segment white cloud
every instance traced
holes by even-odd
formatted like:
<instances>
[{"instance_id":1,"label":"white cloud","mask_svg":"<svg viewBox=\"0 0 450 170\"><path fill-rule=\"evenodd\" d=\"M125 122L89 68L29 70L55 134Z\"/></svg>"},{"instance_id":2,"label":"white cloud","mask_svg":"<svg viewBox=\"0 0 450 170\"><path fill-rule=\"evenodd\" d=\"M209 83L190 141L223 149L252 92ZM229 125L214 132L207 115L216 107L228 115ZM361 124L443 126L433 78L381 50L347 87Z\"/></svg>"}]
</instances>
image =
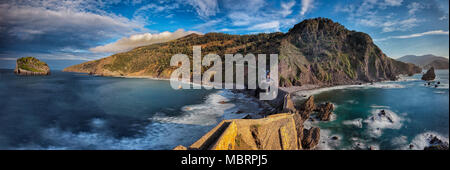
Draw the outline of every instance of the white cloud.
<instances>
[{"instance_id":1,"label":"white cloud","mask_svg":"<svg viewBox=\"0 0 450 170\"><path fill-rule=\"evenodd\" d=\"M215 20L210 20L204 23L198 25L192 28L194 28L194 29L202 31L209 30L212 28L213 28L219 25L220 22L222 22L222 19L217 19Z\"/></svg>"},{"instance_id":2,"label":"white cloud","mask_svg":"<svg viewBox=\"0 0 450 170\"><path fill-rule=\"evenodd\" d=\"M409 8L408 12L410 15L414 15L417 11L425 7L419 3L415 2L412 3L407 6L408 10Z\"/></svg>"},{"instance_id":3,"label":"white cloud","mask_svg":"<svg viewBox=\"0 0 450 170\"><path fill-rule=\"evenodd\" d=\"M115 42L101 46L98 46L90 49L90 51L95 52L103 52L114 53L127 51L137 47L142 46L158 43L166 42L172 40L177 39L193 33L202 34L194 31L185 31L181 29L179 29L173 33L169 32L164 32L156 34L147 33L141 34L132 35L129 37L125 37L120 39Z\"/></svg>"},{"instance_id":4,"label":"white cloud","mask_svg":"<svg viewBox=\"0 0 450 170\"><path fill-rule=\"evenodd\" d=\"M374 40L377 41L384 41L390 39L406 39L420 37L428 35L449 35L449 31L437 30L433 30L435 31L430 31L419 33L412 34L406 35L394 36L390 36L386 38L378 39Z\"/></svg>"},{"instance_id":5,"label":"white cloud","mask_svg":"<svg viewBox=\"0 0 450 170\"><path fill-rule=\"evenodd\" d=\"M335 7L336 12L343 12L349 14L348 20L356 24L369 27L380 28L382 32L407 31L419 25L419 23L423 21L418 19L414 16L399 17L394 13L380 13L381 10L384 10L389 7L400 6L403 1L399 0L387 0L383 1L373 0L364 0L361 5L354 5L354 4L343 6L340 4Z\"/></svg>"},{"instance_id":6,"label":"white cloud","mask_svg":"<svg viewBox=\"0 0 450 170\"><path fill-rule=\"evenodd\" d=\"M255 25L249 28L249 30L264 30L271 31L269 30L279 31L280 23L279 21L270 21L272 22L268 22Z\"/></svg>"},{"instance_id":7,"label":"white cloud","mask_svg":"<svg viewBox=\"0 0 450 170\"><path fill-rule=\"evenodd\" d=\"M55 37L65 35L65 39L78 38L76 39L109 38L126 33L132 33L138 31L148 31L143 24L127 18L103 12L95 13L91 11L97 11L93 5L88 4L76 3L79 1L74 1L71 3L67 2L63 4L59 1L38 1L41 3L33 2L24 4L12 3L0 4L0 26L1 30L5 30L8 35L17 37L21 39L32 39L37 36Z\"/></svg>"},{"instance_id":8,"label":"white cloud","mask_svg":"<svg viewBox=\"0 0 450 170\"><path fill-rule=\"evenodd\" d=\"M301 3L302 5L300 13L301 15L305 15L308 11L309 10L313 7L313 4L314 0L302 0Z\"/></svg>"},{"instance_id":9,"label":"white cloud","mask_svg":"<svg viewBox=\"0 0 450 170\"><path fill-rule=\"evenodd\" d=\"M192 6L200 17L205 19L211 16L215 16L219 9L217 0L188 0L185 2Z\"/></svg>"},{"instance_id":10,"label":"white cloud","mask_svg":"<svg viewBox=\"0 0 450 170\"><path fill-rule=\"evenodd\" d=\"M385 0L385 5L390 6L400 6L402 4L403 0Z\"/></svg>"},{"instance_id":11,"label":"white cloud","mask_svg":"<svg viewBox=\"0 0 450 170\"><path fill-rule=\"evenodd\" d=\"M223 7L231 12L242 12L246 13L251 14L258 12L262 12L258 10L268 4L264 1L266 0L222 0Z\"/></svg>"},{"instance_id":12,"label":"white cloud","mask_svg":"<svg viewBox=\"0 0 450 170\"><path fill-rule=\"evenodd\" d=\"M262 31L260 32L278 31L282 28L292 27L293 24L297 23L300 18L301 18L299 13L293 14L293 8L296 4L296 2L292 0L288 0L280 2L280 6L276 8L274 4L279 2L267 2L264 0L223 0L221 4L224 7L223 12L226 12L226 17L228 18L223 18L223 21L231 20L231 24L226 23L234 27L224 29L216 28L216 30L228 32L232 32L236 33L238 31L246 32L250 30L251 31L255 32Z\"/></svg>"},{"instance_id":13,"label":"white cloud","mask_svg":"<svg viewBox=\"0 0 450 170\"><path fill-rule=\"evenodd\" d=\"M282 8L280 12L281 13L283 17L285 17L291 14L292 12L292 8L295 4L297 2L293 1L290 1L292 2L286 2L288 3L282 2L281 1L281 6Z\"/></svg>"},{"instance_id":14,"label":"white cloud","mask_svg":"<svg viewBox=\"0 0 450 170\"><path fill-rule=\"evenodd\" d=\"M414 18L407 18L409 19L401 20L397 20L387 21L383 23L380 23L381 28L382 26L382 31L385 32L401 31L405 31L410 29L416 26L419 21L418 19Z\"/></svg>"}]
</instances>

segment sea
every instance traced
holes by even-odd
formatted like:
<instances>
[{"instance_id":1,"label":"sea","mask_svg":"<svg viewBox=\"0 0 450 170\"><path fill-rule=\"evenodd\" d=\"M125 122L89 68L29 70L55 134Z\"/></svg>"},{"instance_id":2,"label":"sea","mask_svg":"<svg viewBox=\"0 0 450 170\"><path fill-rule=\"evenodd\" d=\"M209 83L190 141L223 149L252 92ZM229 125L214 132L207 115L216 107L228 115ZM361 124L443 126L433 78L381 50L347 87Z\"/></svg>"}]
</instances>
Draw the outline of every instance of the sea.
<instances>
[{"instance_id":1,"label":"sea","mask_svg":"<svg viewBox=\"0 0 450 170\"><path fill-rule=\"evenodd\" d=\"M172 89L169 81L140 78L104 77L78 73L68 73L55 70L50 76L16 76L11 69L0 69L0 149L22 150L24 149L41 150L164 150L171 149L178 145L189 146L221 121L236 113L254 113L262 110L261 104L253 98L226 90L187 89ZM332 102L335 106L331 121L309 121L306 126L317 126L321 128L321 137L318 149L328 150L361 149L371 148L386 150L423 148L432 135L438 136L448 142L449 130L449 83L448 70L438 70L436 80L428 84L420 79L420 74L409 77L403 77L398 81L391 81L359 85L341 86L296 92L293 100L300 103L304 96L314 95L316 103ZM377 116L383 109L392 120Z\"/></svg>"},{"instance_id":2,"label":"sea","mask_svg":"<svg viewBox=\"0 0 450 170\"><path fill-rule=\"evenodd\" d=\"M334 104L335 110L330 121L308 121L308 126L316 126L321 128L321 136L319 145L316 149L331 150L345 150L366 149L397 150L422 149L429 145L430 140L435 136L448 143L449 131L449 70L436 70L436 79L429 84L421 79L422 74L417 74L410 77L402 77L397 81L391 81L379 82L371 84L339 86L314 90L297 92L294 97L296 102L302 102L306 96L313 95L316 103L321 103L330 102ZM379 115L383 110L389 118Z\"/></svg>"},{"instance_id":3,"label":"sea","mask_svg":"<svg viewBox=\"0 0 450 170\"><path fill-rule=\"evenodd\" d=\"M177 145L189 146L210 130L222 120L228 118L232 114L240 113L257 112L262 110L259 102L242 94L237 94L226 90L186 89L172 89L169 81L139 78L101 77L85 74L54 71L48 76L23 76L15 75L11 69L0 69L0 149L67 150L161 150L173 149Z\"/></svg>"}]
</instances>

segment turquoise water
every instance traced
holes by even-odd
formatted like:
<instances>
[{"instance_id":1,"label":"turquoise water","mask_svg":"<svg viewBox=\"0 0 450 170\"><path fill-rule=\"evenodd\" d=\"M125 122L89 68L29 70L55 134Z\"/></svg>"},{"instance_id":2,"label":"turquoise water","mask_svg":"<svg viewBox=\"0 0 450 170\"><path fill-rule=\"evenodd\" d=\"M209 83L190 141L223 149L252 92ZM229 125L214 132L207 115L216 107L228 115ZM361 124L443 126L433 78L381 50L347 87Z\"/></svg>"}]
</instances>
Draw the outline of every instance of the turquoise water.
<instances>
[{"instance_id":1,"label":"turquoise water","mask_svg":"<svg viewBox=\"0 0 450 170\"><path fill-rule=\"evenodd\" d=\"M99 77L82 74L55 71L49 76L26 77L13 75L12 70L0 70L0 149L171 149L179 144L188 146L212 128L228 114L239 111L247 113L260 111L260 107L257 103L241 94L234 94L228 91L206 90L175 90L171 88L168 81L141 79ZM404 78L400 81L377 83L373 85L351 86L343 86L304 92L315 95L316 103L330 101L335 104L334 118L329 122L314 121L312 125L321 127L321 139L319 149L365 149L370 146L380 149L408 149L410 143L417 149L425 145L427 134L440 135L448 141L449 131L449 109L448 70L436 72L441 83L438 88L425 86L419 75ZM390 123L383 119L371 121L370 117L377 115L381 110L385 110L395 122ZM332 136L337 136L339 140L332 140ZM229 101L224 104L220 101Z\"/></svg>"},{"instance_id":2,"label":"turquoise water","mask_svg":"<svg viewBox=\"0 0 450 170\"><path fill-rule=\"evenodd\" d=\"M405 78L399 81L391 82L375 83L374 85L348 86L337 87L314 92L311 92L318 103L329 101L335 104L336 108L334 112L335 116L333 120L329 122L314 122L313 124L321 127L323 133L321 149L365 149L371 146L380 149L409 149L409 144L413 144L415 149L419 149L420 146L424 146L425 138L428 134L432 134L440 136L444 138L448 141L449 131L449 78L448 70L438 70L435 83L440 82L437 88L424 85L424 81L420 80L421 75L417 75ZM369 117L375 117L383 109L395 119L393 123L380 119L373 122ZM337 136L339 140L333 140L329 138L332 136Z\"/></svg>"},{"instance_id":3,"label":"turquoise water","mask_svg":"<svg viewBox=\"0 0 450 170\"><path fill-rule=\"evenodd\" d=\"M243 96L226 91L208 90L175 90L170 87L169 81L142 79L99 77L82 74L53 71L51 76L17 76L13 74L13 70L2 69L0 75L0 149L171 149L178 145L189 146L223 119L224 114L240 110L246 112L254 111L259 107L254 103L246 100ZM226 104L219 104L220 101L230 101ZM244 105L239 102L249 103Z\"/></svg>"}]
</instances>

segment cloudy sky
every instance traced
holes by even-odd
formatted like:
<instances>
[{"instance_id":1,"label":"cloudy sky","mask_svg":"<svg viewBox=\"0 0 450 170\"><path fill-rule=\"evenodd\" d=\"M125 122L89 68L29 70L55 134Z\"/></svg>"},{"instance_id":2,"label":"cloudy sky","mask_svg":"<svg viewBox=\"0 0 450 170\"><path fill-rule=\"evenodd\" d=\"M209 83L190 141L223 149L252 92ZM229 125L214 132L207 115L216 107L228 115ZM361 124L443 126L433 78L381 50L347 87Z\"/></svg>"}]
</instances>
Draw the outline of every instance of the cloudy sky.
<instances>
[{"instance_id":1,"label":"cloudy sky","mask_svg":"<svg viewBox=\"0 0 450 170\"><path fill-rule=\"evenodd\" d=\"M75 0L71 1L59 0L23 0L17 1L1 0L0 5L0 68L11 68L16 58L24 56L35 56L48 62L51 67L58 69L85 61L105 57L118 52L126 51L138 46L167 41L192 33L220 32L234 34L248 34L279 31L286 32L295 24L307 18L322 17L330 18L344 25L349 29L365 32L372 36L375 42L389 57L396 58L410 54L418 55L431 54L449 57L449 7L448 0L297 0L165 0L158 1L132 0Z\"/></svg>"}]
</instances>

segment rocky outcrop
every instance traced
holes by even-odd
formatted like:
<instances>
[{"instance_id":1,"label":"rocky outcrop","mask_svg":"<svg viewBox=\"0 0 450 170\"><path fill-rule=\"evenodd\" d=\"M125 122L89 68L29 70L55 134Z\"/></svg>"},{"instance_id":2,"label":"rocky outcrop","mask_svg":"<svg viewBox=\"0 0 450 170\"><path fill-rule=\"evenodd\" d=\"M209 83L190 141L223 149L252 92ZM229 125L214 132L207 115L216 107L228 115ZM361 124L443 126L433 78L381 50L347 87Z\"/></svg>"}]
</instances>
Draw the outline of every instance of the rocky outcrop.
<instances>
[{"instance_id":1,"label":"rocky outcrop","mask_svg":"<svg viewBox=\"0 0 450 170\"><path fill-rule=\"evenodd\" d=\"M329 121L333 110L334 110L334 105L332 103L328 102L327 103L319 105L316 109L317 113L317 118L318 116L319 120L324 121Z\"/></svg>"},{"instance_id":2,"label":"rocky outcrop","mask_svg":"<svg viewBox=\"0 0 450 170\"><path fill-rule=\"evenodd\" d=\"M20 75L49 75L50 73L50 69L46 63L39 60L33 57L23 57L16 60L16 66L14 70L14 73Z\"/></svg>"},{"instance_id":3,"label":"rocky outcrop","mask_svg":"<svg viewBox=\"0 0 450 170\"><path fill-rule=\"evenodd\" d=\"M315 97L311 96L300 106L299 111L299 113L303 120L307 120L310 116L311 112L315 109L314 98Z\"/></svg>"},{"instance_id":4,"label":"rocky outcrop","mask_svg":"<svg viewBox=\"0 0 450 170\"><path fill-rule=\"evenodd\" d=\"M436 136L432 135L431 138L431 140L429 142L429 146L427 146L423 149L426 150L449 150L449 143L440 139Z\"/></svg>"},{"instance_id":5,"label":"rocky outcrop","mask_svg":"<svg viewBox=\"0 0 450 170\"><path fill-rule=\"evenodd\" d=\"M396 79L398 75L420 73L421 69L414 65L397 61L386 56L373 42L369 35L361 32L351 31L340 24L325 18L307 19L296 25L285 34L279 33L244 35L233 35L218 33L208 33L204 35L194 34L168 42L139 47L127 52L115 54L108 57L65 68L64 71L89 73L106 76L145 76L159 78L169 78L175 67L170 66L170 60L173 55L180 53L188 55L192 59L192 47L196 45L202 46L202 55L211 53L218 54L224 62L224 54L248 53L259 54L279 54L279 85L283 87L308 85L327 86Z\"/></svg>"},{"instance_id":6,"label":"rocky outcrop","mask_svg":"<svg viewBox=\"0 0 450 170\"><path fill-rule=\"evenodd\" d=\"M436 76L434 71L434 67L431 67L422 77L421 79L426 81L430 81L434 80Z\"/></svg>"},{"instance_id":7,"label":"rocky outcrop","mask_svg":"<svg viewBox=\"0 0 450 170\"><path fill-rule=\"evenodd\" d=\"M304 129L303 132L302 147L305 149L311 149L315 148L315 146L319 143L320 137L320 129L316 127L313 127L309 129Z\"/></svg>"},{"instance_id":8,"label":"rocky outcrop","mask_svg":"<svg viewBox=\"0 0 450 170\"><path fill-rule=\"evenodd\" d=\"M403 74L411 75L415 73L420 73L421 69L413 64L409 64L394 60L385 55L373 42L370 36L365 33L347 30L344 26L329 19L323 18L315 18L306 20L294 26L283 38L280 45L279 64L280 86L297 86L311 84L326 86L349 84L356 84L362 82L367 82L387 80L396 80L398 75Z\"/></svg>"}]
</instances>

